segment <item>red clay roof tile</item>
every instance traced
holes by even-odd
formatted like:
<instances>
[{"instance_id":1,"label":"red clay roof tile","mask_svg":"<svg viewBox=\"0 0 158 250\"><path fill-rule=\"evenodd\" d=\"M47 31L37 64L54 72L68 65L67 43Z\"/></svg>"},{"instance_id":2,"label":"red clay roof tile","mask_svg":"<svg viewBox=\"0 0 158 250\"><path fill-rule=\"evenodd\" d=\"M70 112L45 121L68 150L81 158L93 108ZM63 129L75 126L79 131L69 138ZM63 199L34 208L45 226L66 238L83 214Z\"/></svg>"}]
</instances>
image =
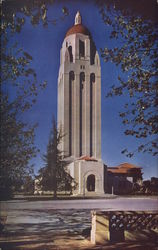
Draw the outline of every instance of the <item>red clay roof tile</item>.
<instances>
[{"instance_id":1,"label":"red clay roof tile","mask_svg":"<svg viewBox=\"0 0 158 250\"><path fill-rule=\"evenodd\" d=\"M66 37L73 34L80 33L86 35L90 35L90 33L88 29L84 26L82 24L78 24L73 26L67 31L65 38Z\"/></svg>"}]
</instances>

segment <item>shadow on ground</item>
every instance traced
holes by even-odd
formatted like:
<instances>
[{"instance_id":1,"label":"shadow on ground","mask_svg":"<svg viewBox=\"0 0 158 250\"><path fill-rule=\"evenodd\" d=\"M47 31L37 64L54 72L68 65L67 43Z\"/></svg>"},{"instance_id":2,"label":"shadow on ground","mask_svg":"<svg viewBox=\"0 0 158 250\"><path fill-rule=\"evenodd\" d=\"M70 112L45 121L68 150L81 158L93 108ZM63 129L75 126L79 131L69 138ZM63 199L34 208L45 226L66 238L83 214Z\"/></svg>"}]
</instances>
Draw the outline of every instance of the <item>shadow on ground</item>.
<instances>
[{"instance_id":1,"label":"shadow on ground","mask_svg":"<svg viewBox=\"0 0 158 250\"><path fill-rule=\"evenodd\" d=\"M106 249L117 249L115 250L124 249L122 250L131 249L135 249L152 250L150 249L158 250L158 242L154 234L150 233L148 241L139 242L135 242L125 243L127 242L117 243L113 244L108 242L103 245L99 245L95 246L91 244L90 240L91 220L91 215L90 210L48 210L42 211L39 209L34 210L28 209L18 210L15 209L8 214L8 218L3 231L0 238L0 248L3 250L60 250L70 250L85 249L89 250Z\"/></svg>"},{"instance_id":2,"label":"shadow on ground","mask_svg":"<svg viewBox=\"0 0 158 250\"><path fill-rule=\"evenodd\" d=\"M90 227L86 228L82 230L75 231L67 230L52 230L51 225L47 226L47 230L42 230L46 225L41 224L40 227L37 223L30 226L37 229L33 233L25 230L21 230L21 225L18 231L14 232L4 232L1 238L1 243L0 245L2 250L48 250L59 249L65 250L72 249L76 250L77 249L95 250L100 249L113 249L120 250L120 249L124 250L128 249L137 250L137 249L150 250L152 249L157 250L158 242L154 235L149 234L149 240L141 242L132 242L112 243L108 242L103 245L97 245L95 246L90 243ZM22 227L27 229L30 225L26 224Z\"/></svg>"}]
</instances>

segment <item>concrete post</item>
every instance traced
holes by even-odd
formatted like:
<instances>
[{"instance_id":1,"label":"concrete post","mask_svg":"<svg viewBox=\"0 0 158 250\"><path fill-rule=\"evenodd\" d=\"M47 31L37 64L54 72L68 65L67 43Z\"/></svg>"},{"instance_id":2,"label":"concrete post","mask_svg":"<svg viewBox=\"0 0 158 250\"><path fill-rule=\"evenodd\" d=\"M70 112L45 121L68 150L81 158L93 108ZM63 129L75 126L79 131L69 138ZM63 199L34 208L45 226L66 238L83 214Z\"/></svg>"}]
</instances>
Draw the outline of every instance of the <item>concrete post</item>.
<instances>
[{"instance_id":1,"label":"concrete post","mask_svg":"<svg viewBox=\"0 0 158 250\"><path fill-rule=\"evenodd\" d=\"M95 244L100 243L98 244L105 243L108 239L108 241L110 240L109 225L109 219L107 215L103 215L102 213L97 213L96 211L92 211L92 221L91 238L91 243Z\"/></svg>"}]
</instances>

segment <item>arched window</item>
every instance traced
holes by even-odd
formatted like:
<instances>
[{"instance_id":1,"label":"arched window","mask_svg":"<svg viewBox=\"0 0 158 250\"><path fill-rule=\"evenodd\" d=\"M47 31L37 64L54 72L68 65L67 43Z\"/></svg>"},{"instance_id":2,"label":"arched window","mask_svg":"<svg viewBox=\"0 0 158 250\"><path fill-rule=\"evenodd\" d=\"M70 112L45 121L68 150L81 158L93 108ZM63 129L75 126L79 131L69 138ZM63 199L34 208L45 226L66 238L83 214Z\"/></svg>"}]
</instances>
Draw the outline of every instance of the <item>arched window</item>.
<instances>
[{"instance_id":1,"label":"arched window","mask_svg":"<svg viewBox=\"0 0 158 250\"><path fill-rule=\"evenodd\" d=\"M73 80L74 80L75 76L74 73L74 71L70 71L69 74L70 79Z\"/></svg>"},{"instance_id":2,"label":"arched window","mask_svg":"<svg viewBox=\"0 0 158 250\"><path fill-rule=\"evenodd\" d=\"M96 74L92 73L90 75L90 82L95 82L95 75Z\"/></svg>"},{"instance_id":3,"label":"arched window","mask_svg":"<svg viewBox=\"0 0 158 250\"><path fill-rule=\"evenodd\" d=\"M80 81L84 82L85 80L85 74L86 73L82 72L80 74Z\"/></svg>"},{"instance_id":4,"label":"arched window","mask_svg":"<svg viewBox=\"0 0 158 250\"><path fill-rule=\"evenodd\" d=\"M88 176L87 179L87 191L91 192L95 191L95 175L92 174Z\"/></svg>"}]
</instances>

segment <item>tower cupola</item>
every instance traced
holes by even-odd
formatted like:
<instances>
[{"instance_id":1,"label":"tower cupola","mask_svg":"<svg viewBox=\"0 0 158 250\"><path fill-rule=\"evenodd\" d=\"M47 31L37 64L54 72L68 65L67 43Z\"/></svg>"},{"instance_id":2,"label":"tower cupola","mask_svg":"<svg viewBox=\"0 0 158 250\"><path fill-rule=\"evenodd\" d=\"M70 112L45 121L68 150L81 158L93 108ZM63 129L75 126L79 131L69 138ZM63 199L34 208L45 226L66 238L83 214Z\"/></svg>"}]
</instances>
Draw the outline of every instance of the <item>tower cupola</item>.
<instances>
[{"instance_id":1,"label":"tower cupola","mask_svg":"<svg viewBox=\"0 0 158 250\"><path fill-rule=\"evenodd\" d=\"M75 20L75 25L83 23L82 22L82 18L79 11L76 13Z\"/></svg>"},{"instance_id":2,"label":"tower cupola","mask_svg":"<svg viewBox=\"0 0 158 250\"><path fill-rule=\"evenodd\" d=\"M79 11L76 13L74 25L68 30L65 37L69 36L70 35L78 33L90 36L90 33L88 29L83 25L82 24L82 18Z\"/></svg>"}]
</instances>

